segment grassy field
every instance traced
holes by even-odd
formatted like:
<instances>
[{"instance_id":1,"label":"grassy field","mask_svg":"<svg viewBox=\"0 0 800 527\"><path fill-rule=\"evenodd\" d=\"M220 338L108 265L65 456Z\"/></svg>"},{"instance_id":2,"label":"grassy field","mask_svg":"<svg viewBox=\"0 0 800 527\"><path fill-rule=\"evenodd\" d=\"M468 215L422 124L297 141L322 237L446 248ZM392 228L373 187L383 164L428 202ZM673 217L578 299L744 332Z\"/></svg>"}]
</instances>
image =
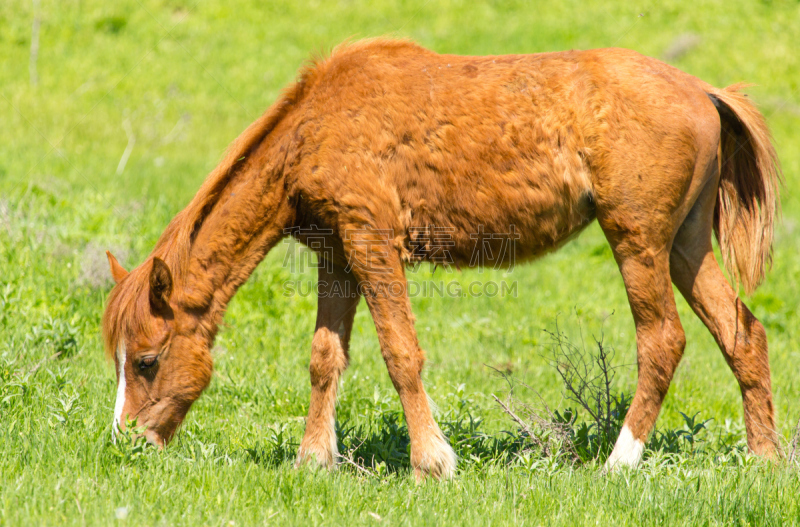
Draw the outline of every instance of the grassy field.
<instances>
[{"instance_id":1,"label":"grassy field","mask_svg":"<svg viewBox=\"0 0 800 527\"><path fill-rule=\"evenodd\" d=\"M786 177L782 219L776 234L775 263L767 282L746 301L767 328L779 429L788 441L800 413L797 303L800 298L800 145L800 2L785 0L760 1L566 2L535 5L519 1L472 2L407 0L390 6L371 0L330 2L185 0L10 0L0 4L0 479L0 525L128 524L132 525L371 524L413 525L686 524L784 525L800 523L800 471L789 463L767 464L746 455L739 388L710 335L681 298L677 301L689 344L657 424L662 433L686 431L683 413L708 422L693 451L684 439L676 455L650 448L641 469L603 477L596 462L575 466L555 458L509 455L518 430L490 396L506 396L509 386L492 368L502 369L535 388L552 408L568 407L558 375L545 358L551 349L545 329L605 336L620 366L613 390L630 393L636 386L634 329L619 272L597 225L560 252L508 273L467 271L450 274L423 268L411 276L415 281L515 282L516 296L461 298L433 295L414 297L418 334L429 359L424 379L460 458L458 475L452 482L415 484L408 468L407 436L398 401L380 355L372 321L363 302L356 317L350 367L343 380L338 416L343 450L360 445L377 458L375 477L345 467L334 474L290 466L303 431L310 389L307 372L316 301L311 295L284 295L286 281L313 282L314 270L291 270L283 265L289 246L277 247L233 300L215 347L215 379L190 413L177 439L162 453L110 441L116 377L103 353L98 325L111 283L103 250L110 248L128 268L145 258L169 220L186 204L232 140L269 105L312 52L327 50L347 37L404 36L440 52L467 54L517 53L618 46L659 57L719 87L744 80L771 125Z\"/></svg>"}]
</instances>

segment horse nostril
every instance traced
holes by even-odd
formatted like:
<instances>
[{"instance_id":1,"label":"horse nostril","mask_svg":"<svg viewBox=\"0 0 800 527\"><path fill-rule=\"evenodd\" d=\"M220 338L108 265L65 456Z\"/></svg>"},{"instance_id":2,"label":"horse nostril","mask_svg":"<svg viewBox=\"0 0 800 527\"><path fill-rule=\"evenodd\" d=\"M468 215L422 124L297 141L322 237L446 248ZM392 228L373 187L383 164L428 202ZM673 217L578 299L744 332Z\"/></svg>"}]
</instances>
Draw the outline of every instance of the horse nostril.
<instances>
[{"instance_id":1,"label":"horse nostril","mask_svg":"<svg viewBox=\"0 0 800 527\"><path fill-rule=\"evenodd\" d=\"M147 443L159 449L163 449L165 445L165 441L159 434L155 432L150 430L145 430L144 435Z\"/></svg>"}]
</instances>

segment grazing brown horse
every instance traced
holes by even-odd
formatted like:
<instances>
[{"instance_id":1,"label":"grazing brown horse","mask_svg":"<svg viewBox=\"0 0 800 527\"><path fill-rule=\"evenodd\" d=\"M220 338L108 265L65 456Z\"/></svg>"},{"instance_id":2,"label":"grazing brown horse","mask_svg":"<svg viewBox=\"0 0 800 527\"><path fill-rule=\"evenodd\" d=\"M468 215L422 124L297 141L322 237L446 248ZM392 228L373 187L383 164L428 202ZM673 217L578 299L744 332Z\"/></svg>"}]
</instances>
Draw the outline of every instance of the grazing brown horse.
<instances>
[{"instance_id":1,"label":"grazing brown horse","mask_svg":"<svg viewBox=\"0 0 800 527\"><path fill-rule=\"evenodd\" d=\"M531 259L559 247L596 218L608 239L625 285L636 328L639 382L624 427L606 466L637 464L686 345L672 290L673 282L714 336L740 385L749 447L758 454L773 456L777 446L765 331L725 279L712 253L712 230L717 236L728 273L749 293L762 281L769 262L780 180L779 164L763 117L737 88L718 89L661 62L624 49L481 57L440 55L405 41L373 40L345 45L305 68L280 99L239 137L187 207L172 220L149 258L129 274L108 254L115 281L103 321L105 343L116 362L118 381L115 424L137 416L150 442L165 445L211 379L211 347L228 302L271 248L289 233L307 243L307 232L327 232L324 247L332 247L318 273L321 287L310 365L311 401L297 463L313 459L322 466L334 466L337 450L334 423L337 383L348 362L348 345L357 304L364 295L377 329L381 351L404 410L411 441L411 462L417 477L453 475L457 459L433 417L421 378L424 354L419 346L405 282L404 263L438 259L427 234L433 226L450 232L448 254L455 265L471 266L476 236L495 244L514 237L513 254L502 258Z\"/></svg>"}]
</instances>

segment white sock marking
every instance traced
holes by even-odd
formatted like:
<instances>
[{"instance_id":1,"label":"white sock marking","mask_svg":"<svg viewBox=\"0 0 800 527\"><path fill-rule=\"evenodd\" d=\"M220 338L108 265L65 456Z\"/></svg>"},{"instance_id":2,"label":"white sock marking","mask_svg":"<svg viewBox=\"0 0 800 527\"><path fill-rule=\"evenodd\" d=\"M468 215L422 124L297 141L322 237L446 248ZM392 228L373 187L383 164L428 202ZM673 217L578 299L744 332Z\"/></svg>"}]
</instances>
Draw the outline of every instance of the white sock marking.
<instances>
[{"instance_id":1,"label":"white sock marking","mask_svg":"<svg viewBox=\"0 0 800 527\"><path fill-rule=\"evenodd\" d=\"M120 344L117 349L117 354L118 370L119 376L115 408L115 414L112 430L115 434L119 429L120 423L125 402L126 383L125 374L126 350L124 344Z\"/></svg>"},{"instance_id":2,"label":"white sock marking","mask_svg":"<svg viewBox=\"0 0 800 527\"><path fill-rule=\"evenodd\" d=\"M634 466L638 464L642 457L644 447L644 443L640 440L634 438L629 428L625 425L621 431L614 448L605 465L605 471L613 470L615 467L630 466Z\"/></svg>"}]
</instances>

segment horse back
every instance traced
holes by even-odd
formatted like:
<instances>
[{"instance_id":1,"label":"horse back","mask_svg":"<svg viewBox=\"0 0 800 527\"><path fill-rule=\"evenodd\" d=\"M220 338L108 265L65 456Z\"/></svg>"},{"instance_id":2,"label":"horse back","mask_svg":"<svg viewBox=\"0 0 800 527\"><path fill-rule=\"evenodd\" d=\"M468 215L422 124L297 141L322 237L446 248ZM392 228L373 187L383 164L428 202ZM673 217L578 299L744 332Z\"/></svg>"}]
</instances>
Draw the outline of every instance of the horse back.
<instances>
[{"instance_id":1,"label":"horse back","mask_svg":"<svg viewBox=\"0 0 800 527\"><path fill-rule=\"evenodd\" d=\"M492 264L506 264L539 256L560 246L592 221L596 213L596 187L606 185L614 148L640 149L689 125L680 124L669 101L685 101L687 90L698 91L691 77L662 63L624 49L477 57L436 54L409 43L376 41L350 46L317 64L295 128L297 159L287 179L298 199L298 221L327 226L339 240L366 226L386 231L408 258L435 261L443 257L460 266L487 265L475 260L476 246L496 259Z\"/></svg>"}]
</instances>

